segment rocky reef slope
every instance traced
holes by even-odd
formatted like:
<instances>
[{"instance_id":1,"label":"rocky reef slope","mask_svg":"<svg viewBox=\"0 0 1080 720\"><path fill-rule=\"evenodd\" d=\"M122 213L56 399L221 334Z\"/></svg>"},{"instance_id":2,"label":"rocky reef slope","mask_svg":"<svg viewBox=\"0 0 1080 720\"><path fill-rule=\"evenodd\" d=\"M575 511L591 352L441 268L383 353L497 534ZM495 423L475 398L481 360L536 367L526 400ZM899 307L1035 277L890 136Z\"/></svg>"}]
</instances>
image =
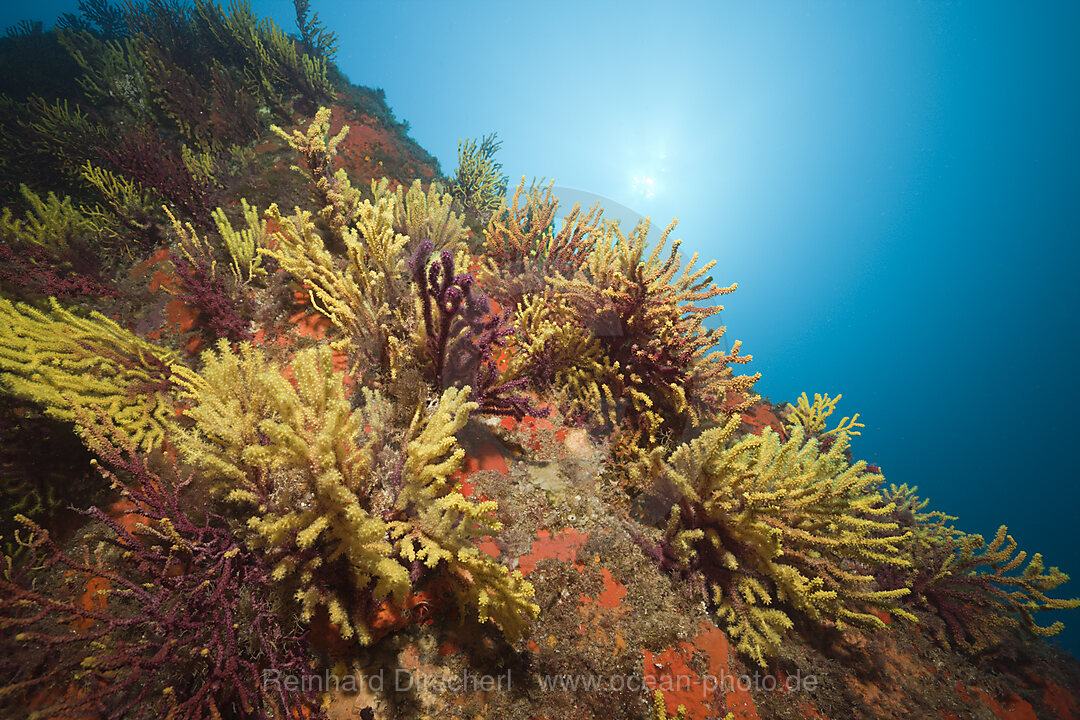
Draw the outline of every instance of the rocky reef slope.
<instances>
[{"instance_id":1,"label":"rocky reef slope","mask_svg":"<svg viewBox=\"0 0 1080 720\"><path fill-rule=\"evenodd\" d=\"M758 376L739 372L750 359L716 324L717 300L736 289L713 284L708 263L682 256L672 231L608 223L601 208L561 207L548 186L507 186L494 136L463 143L451 176L406 134L379 92L349 84L332 63L336 39L299 0L294 35L236 5L87 2L51 30L24 22L0 40L0 429L3 559L0 601L0 707L5 717L184 718L1069 718L1079 715L1080 665L1044 640L1062 629L1045 614L1079 605L1055 592L1068 576L1021 549L1006 528L984 539L852 453L859 415L835 419L839 398L818 395L775 404L754 393Z\"/></svg>"}]
</instances>

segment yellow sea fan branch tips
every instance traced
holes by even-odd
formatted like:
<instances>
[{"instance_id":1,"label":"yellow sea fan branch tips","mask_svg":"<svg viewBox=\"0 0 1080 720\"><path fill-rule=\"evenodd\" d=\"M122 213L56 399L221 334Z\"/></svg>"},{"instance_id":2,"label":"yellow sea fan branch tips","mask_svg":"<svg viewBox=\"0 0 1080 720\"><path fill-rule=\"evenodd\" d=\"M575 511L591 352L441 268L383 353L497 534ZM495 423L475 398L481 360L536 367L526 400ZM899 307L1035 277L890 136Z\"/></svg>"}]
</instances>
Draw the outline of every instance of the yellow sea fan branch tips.
<instances>
[{"instance_id":1,"label":"yellow sea fan branch tips","mask_svg":"<svg viewBox=\"0 0 1080 720\"><path fill-rule=\"evenodd\" d=\"M730 353L717 349L726 329L707 329L703 323L723 308L697 304L733 292L736 286L718 287L706 273L714 266L711 262L698 269L696 255L684 266L679 252L680 240L667 244L676 222L666 228L647 255L650 220L644 219L628 236L612 221L589 233L593 246L580 269L570 278L557 275L552 282L553 297L566 308L564 321L588 329L599 342L604 356L597 384L606 386L612 397L622 401L630 428L641 435L647 447L657 447L665 436L678 435L707 421L722 421L728 414L748 408L755 398L750 391L758 376L733 376L733 366L746 363L751 358L740 355L740 344L735 342Z\"/></svg>"},{"instance_id":2,"label":"yellow sea fan branch tips","mask_svg":"<svg viewBox=\"0 0 1080 720\"><path fill-rule=\"evenodd\" d=\"M465 456L455 437L478 405L468 399L470 388L449 388L427 413L418 413L398 452L405 452L400 461L393 460L392 429L386 427L390 403L369 388L360 393L364 404L353 409L328 345L301 350L290 363L294 382L257 347L244 343L236 352L223 340L216 351L204 353L202 371L179 370L176 377L196 429L180 434L178 443L186 459L216 481L215 490L242 520L246 543L265 549L275 565L275 579L295 585L302 618L309 619L322 607L329 613L343 637L371 641L365 618L365 597L401 604L412 587L410 564L417 561L449 579L461 603L475 608L481 620L494 619L509 637L521 636L536 613L532 586L475 547L475 541L499 531L494 502L467 500L449 480ZM397 481L376 471L376 466L400 468ZM378 499L390 493L389 503Z\"/></svg>"},{"instance_id":3,"label":"yellow sea fan branch tips","mask_svg":"<svg viewBox=\"0 0 1080 720\"><path fill-rule=\"evenodd\" d=\"M267 273L261 266L262 257L258 252L261 247L265 247L267 242L267 222L261 218L257 209L251 206L242 197L241 204L245 227L235 231L221 207L214 210L211 214L232 261L232 271L237 283L246 283L257 277L263 276Z\"/></svg>"},{"instance_id":4,"label":"yellow sea fan branch tips","mask_svg":"<svg viewBox=\"0 0 1080 720\"><path fill-rule=\"evenodd\" d=\"M400 524L394 534L398 537L397 547L404 558L422 562L431 569L445 563L444 575L449 578L461 605L476 608L480 621L494 620L510 640L522 636L540 609L531 600L535 589L517 570L513 572L475 547L475 540L494 534L502 527L492 516L498 505L492 501L478 502L465 498L458 488L449 485L449 476L459 467L464 455L454 438L478 404L468 400L470 388L447 388L429 418L414 420L415 438L409 442L405 470L405 486L398 500L398 507L411 518L408 524Z\"/></svg>"},{"instance_id":5,"label":"yellow sea fan branch tips","mask_svg":"<svg viewBox=\"0 0 1080 720\"><path fill-rule=\"evenodd\" d=\"M351 348L379 367L388 365L393 345L393 333L404 324L403 315L411 311L411 303L404 302L409 286L405 255L409 238L393 231L395 199L392 195L381 198L373 204L365 200L356 207L355 227L342 228L341 238L347 255L344 262L338 260L328 249L309 212L297 209L292 216L283 217L276 205L271 205L266 215L281 226L275 249L260 248L259 253L275 258L283 268L297 277L308 291L314 307L329 318L351 343Z\"/></svg>"},{"instance_id":6,"label":"yellow sea fan branch tips","mask_svg":"<svg viewBox=\"0 0 1080 720\"><path fill-rule=\"evenodd\" d=\"M61 258L70 252L69 242L74 239L80 239L95 232L96 228L82 213L72 207L70 197L59 198L51 191L44 200L25 185L20 185L20 192L29 209L23 219L16 219L8 208L4 208L0 216L0 238L15 239L22 243L41 247L57 258Z\"/></svg>"},{"instance_id":7,"label":"yellow sea fan branch tips","mask_svg":"<svg viewBox=\"0 0 1080 720\"><path fill-rule=\"evenodd\" d=\"M1013 629L1023 630L1029 637L1055 636L1064 626L1059 619L1042 626L1035 619L1039 611L1080 608L1080 598L1052 598L1048 593L1068 581L1068 576L1055 567L1046 570L1041 553L1028 557L1003 525L988 545L982 536L961 531L951 524L956 518L937 511L922 512L928 502L906 486L890 487L883 500L898 509L897 514L911 529L909 536L901 546L901 553L910 565L888 577L888 586L913 589L905 604L929 614L928 627L942 645L978 654L1000 644Z\"/></svg>"},{"instance_id":8,"label":"yellow sea fan branch tips","mask_svg":"<svg viewBox=\"0 0 1080 720\"><path fill-rule=\"evenodd\" d=\"M373 481L373 457L363 429L369 422L364 408L352 409L345 391L342 374L334 371L331 348L321 345L298 353L291 364L296 384L287 380L278 366L267 360L262 349L244 343L236 353L222 340L217 351L204 353L202 372L180 371L178 381L190 406L185 412L195 423L195 430L181 435L179 445L187 460L220 482L216 488L245 520L246 542L265 549L276 563L275 578L299 583L296 597L307 620L321 607L331 613L343 636L370 640L361 605L353 598L356 592L370 592L376 600L390 596L401 602L410 588L408 570L392 558L388 523L368 509L367 493ZM327 574L342 573L353 591L331 591L339 584L318 581Z\"/></svg>"},{"instance_id":9,"label":"yellow sea fan branch tips","mask_svg":"<svg viewBox=\"0 0 1080 720\"><path fill-rule=\"evenodd\" d=\"M6 392L42 405L46 413L60 420L71 422L77 421L76 407L101 408L131 443L147 450L158 448L174 420L170 378L176 359L170 351L152 344L125 330L112 320L96 312L86 317L77 316L50 297L49 310L43 311L22 303L16 304L0 297L0 382Z\"/></svg>"},{"instance_id":10,"label":"yellow sea fan branch tips","mask_svg":"<svg viewBox=\"0 0 1080 720\"><path fill-rule=\"evenodd\" d=\"M827 417L832 415L838 402L842 397L842 394L832 398L827 394L823 395L815 393L814 403L810 404L807 394L804 392L797 400L797 405L787 404L786 409L789 420L789 426L801 426L806 434L812 436L825 436L843 433L850 435L858 435L862 434L855 428L861 428L866 426L858 422L859 414L857 413L852 417L843 417L837 426L831 430L825 431Z\"/></svg>"},{"instance_id":11,"label":"yellow sea fan branch tips","mask_svg":"<svg viewBox=\"0 0 1080 720\"><path fill-rule=\"evenodd\" d=\"M841 432L825 453L815 440L806 441L802 427L797 425L786 443L768 426L760 435L735 436L741 421L737 416L673 451L661 470L679 498L670 514L664 541L671 555L687 568L701 567L718 615L740 651L762 664L776 652L784 633L793 626L790 613L798 612L815 621L881 628L884 623L868 608L879 607L907 616L895 604L907 591L878 590L872 568L882 565L904 567L910 562L901 556L900 547L911 536L887 517L895 506L883 503L876 487L881 475L866 472L866 463L846 461L847 435ZM709 554L706 562L695 562L699 555Z\"/></svg>"}]
</instances>

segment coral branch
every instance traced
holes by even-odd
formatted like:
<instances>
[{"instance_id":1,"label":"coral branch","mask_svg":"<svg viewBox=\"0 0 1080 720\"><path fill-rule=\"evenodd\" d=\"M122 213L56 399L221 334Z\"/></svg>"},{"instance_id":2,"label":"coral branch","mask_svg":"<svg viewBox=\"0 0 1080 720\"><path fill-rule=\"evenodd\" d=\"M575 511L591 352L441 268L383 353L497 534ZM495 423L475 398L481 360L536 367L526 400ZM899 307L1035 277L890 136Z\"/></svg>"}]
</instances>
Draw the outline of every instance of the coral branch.
<instances>
[{"instance_id":1,"label":"coral branch","mask_svg":"<svg viewBox=\"0 0 1080 720\"><path fill-rule=\"evenodd\" d=\"M79 405L107 408L114 422L134 443L147 450L158 447L174 418L169 379L175 359L172 353L137 337L99 313L93 313L87 318L78 317L51 299L48 313L0 298L0 379L6 392L41 404L50 416L69 422L75 420L75 407Z\"/></svg>"},{"instance_id":2,"label":"coral branch","mask_svg":"<svg viewBox=\"0 0 1080 720\"><path fill-rule=\"evenodd\" d=\"M955 518L937 511L921 512L929 502L916 496L917 488L892 486L885 499L893 509L892 516L898 524L909 529L909 537L900 547L908 562L902 566L878 569L876 578L883 589L911 588L905 604L936 616L940 621L935 635L944 646L956 646L968 653L975 654L991 650L1000 644L1009 629L1020 629L1030 637L1050 637L1058 634L1065 627L1059 620L1043 627L1036 622L1035 614L1041 611L1080 608L1080 598L1064 599L1050 597L1047 593L1068 581L1070 577L1055 567L1045 570L1041 554L1034 554L1021 571L1028 556L1002 525L988 546L983 537L958 530L950 524Z\"/></svg>"},{"instance_id":3,"label":"coral branch","mask_svg":"<svg viewBox=\"0 0 1080 720\"><path fill-rule=\"evenodd\" d=\"M867 608L877 606L912 618L897 607L897 601L909 592L904 588L878 589L871 569L877 566L906 568L910 562L900 555L899 546L911 536L888 517L894 506L883 503L875 488L881 476L866 472L865 462L849 464L845 458L847 435L841 434L827 452L820 452L816 441L806 442L799 426L785 443L771 429L734 439L740 420L736 415L725 426L708 431L674 451L657 474L672 487L678 500L671 510L660 553L660 564L686 573L692 582L700 583L739 650L762 665L777 651L785 632L794 626L789 615L795 612L815 622L878 628L884 623Z\"/></svg>"},{"instance_id":4,"label":"coral branch","mask_svg":"<svg viewBox=\"0 0 1080 720\"><path fill-rule=\"evenodd\" d=\"M526 396L505 394L526 385L524 379L500 382L500 372L494 360L495 349L505 347L514 330L506 324L510 314L509 309L493 314L488 299L476 291L474 277L471 273L457 274L454 259L449 251L443 250L435 261L430 260L434 246L429 239L419 244L409 264L420 301L424 332L423 339L425 355L436 385L441 388L470 386L481 411L488 414L511 416L519 419L527 415L538 417L548 413L536 408Z\"/></svg>"},{"instance_id":5,"label":"coral branch","mask_svg":"<svg viewBox=\"0 0 1080 720\"><path fill-rule=\"evenodd\" d=\"M63 553L47 532L23 516L20 520L30 535L22 541L30 558L18 567L6 556L1 577L0 625L4 630L2 645L0 707L27 712L34 703L36 715L65 716L94 711L107 718L217 719L222 709L235 708L237 718L261 718L268 714L297 719L321 715L314 694L283 687L259 688L251 681L263 672L300 674L308 671L306 642L280 625L267 569L260 554L243 547L227 528L224 518L191 506L180 497L188 481L165 480L153 472L130 444L117 444L108 437L116 428L84 416L80 423L86 443L113 469L101 471L138 514L134 528L96 507L86 512L104 527L103 542L92 554L87 547L81 559ZM66 574L66 590L52 592L39 589L44 569ZM86 589L83 601L70 596L82 582Z\"/></svg>"}]
</instances>

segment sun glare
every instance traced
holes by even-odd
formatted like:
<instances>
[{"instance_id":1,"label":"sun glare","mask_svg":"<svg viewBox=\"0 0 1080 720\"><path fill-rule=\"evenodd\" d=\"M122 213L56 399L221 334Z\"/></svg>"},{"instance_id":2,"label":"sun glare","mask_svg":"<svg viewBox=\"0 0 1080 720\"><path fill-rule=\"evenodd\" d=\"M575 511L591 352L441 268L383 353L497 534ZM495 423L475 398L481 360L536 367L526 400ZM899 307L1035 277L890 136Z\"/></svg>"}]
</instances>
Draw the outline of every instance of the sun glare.
<instances>
[{"instance_id":1,"label":"sun glare","mask_svg":"<svg viewBox=\"0 0 1080 720\"><path fill-rule=\"evenodd\" d=\"M633 178L633 189L635 193L646 199L650 199L655 195L656 187L656 183L655 178L648 176L635 175Z\"/></svg>"}]
</instances>

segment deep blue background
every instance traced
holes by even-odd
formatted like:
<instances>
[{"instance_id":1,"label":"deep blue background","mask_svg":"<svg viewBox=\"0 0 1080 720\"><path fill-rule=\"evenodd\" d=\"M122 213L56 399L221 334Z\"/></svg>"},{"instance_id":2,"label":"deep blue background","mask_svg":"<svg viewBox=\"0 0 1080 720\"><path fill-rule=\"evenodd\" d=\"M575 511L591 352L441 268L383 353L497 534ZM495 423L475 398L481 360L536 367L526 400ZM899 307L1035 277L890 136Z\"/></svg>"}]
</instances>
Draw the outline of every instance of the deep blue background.
<instances>
[{"instance_id":1,"label":"deep blue background","mask_svg":"<svg viewBox=\"0 0 1080 720\"><path fill-rule=\"evenodd\" d=\"M458 139L498 131L505 144L499 156L511 178L545 176L560 186L596 193L665 225L676 215L684 248L718 260L714 279L741 286L728 300L723 319L763 374L757 390L777 401L794 399L801 391L843 393L840 414L860 413L867 426L855 443L856 454L882 466L889 482L918 484L935 506L960 517L960 527L990 535L1005 522L1025 548L1043 553L1048 563L1080 575L1077 535L1077 308L1080 229L1080 81L1080 4L1073 2L762 2L752 3L558 2L314 2L314 8L342 40L337 62L353 82L383 88L398 117L411 122L411 135L453 172ZM254 7L293 30L291 0L255 2ZM34 15L49 21L76 2L35 3ZM1075 654L1080 650L1080 616L1059 640ZM5 3L4 26L23 16ZM1072 581L1062 591L1080 595L1080 582Z\"/></svg>"}]
</instances>

